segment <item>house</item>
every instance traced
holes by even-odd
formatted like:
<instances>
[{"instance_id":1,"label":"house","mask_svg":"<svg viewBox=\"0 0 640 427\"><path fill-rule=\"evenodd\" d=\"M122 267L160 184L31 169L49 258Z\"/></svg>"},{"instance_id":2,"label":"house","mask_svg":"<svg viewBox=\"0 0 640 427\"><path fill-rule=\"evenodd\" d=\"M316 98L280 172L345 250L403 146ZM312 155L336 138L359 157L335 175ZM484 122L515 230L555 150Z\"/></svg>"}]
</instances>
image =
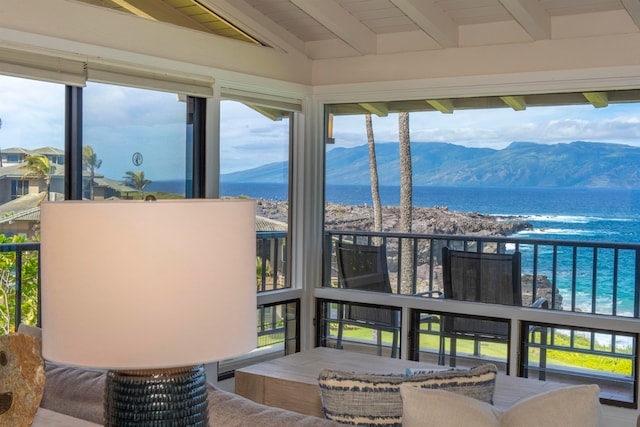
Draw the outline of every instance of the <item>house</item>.
<instances>
[{"instance_id":1,"label":"house","mask_svg":"<svg viewBox=\"0 0 640 427\"><path fill-rule=\"evenodd\" d=\"M44 178L30 173L25 167L26 157L31 156L45 156L54 168L53 172L49 175L50 181L49 192L64 195L64 168L65 156L64 151L53 147L44 147L32 150L15 147L0 151L0 203L6 203L29 194L38 194L47 190ZM94 200L105 199L113 197L126 198L137 191L122 182L106 178L96 173L94 180ZM83 179L87 185L89 178L89 174L85 171Z\"/></svg>"},{"instance_id":2,"label":"house","mask_svg":"<svg viewBox=\"0 0 640 427\"><path fill-rule=\"evenodd\" d=\"M288 249L290 287L277 294L280 301L299 300L300 348L307 349L316 345L315 312L318 299L399 306L406 314L412 308L464 310L454 303L434 305L432 301L399 296L374 298L321 287L323 270L323 168L326 142L330 141L331 114L369 113L383 115L389 112L426 110L447 112L490 105L518 109L531 105L589 103L599 108L610 103L639 101L640 81L640 7L633 0L484 0L441 1L393 0L350 1L346 0L198 0L191 9L202 15L201 5L217 14L222 36L192 16L177 15L172 1L157 2L160 6L143 14L130 2L53 0L0 0L0 73L67 84L70 116L80 111L81 90L87 81L169 90L203 100L193 102L199 108L207 107L206 130L201 146L210 148L201 168L203 180L195 195L217 197L219 166L216 158L220 125L219 110L220 100L235 99L275 118L285 113L291 120L291 193ZM541 315L524 310L497 308L492 313L517 321L522 319L576 327L581 326L638 334L637 320L558 312ZM72 177L64 196L81 199L81 165L67 154L65 176ZM636 401L624 408L606 408L613 425L630 425L638 413ZM77 160L80 140L70 132L66 145ZM275 300L259 295L258 304ZM637 401L638 385L636 380L634 394ZM405 339L402 354L408 354Z\"/></svg>"}]
</instances>

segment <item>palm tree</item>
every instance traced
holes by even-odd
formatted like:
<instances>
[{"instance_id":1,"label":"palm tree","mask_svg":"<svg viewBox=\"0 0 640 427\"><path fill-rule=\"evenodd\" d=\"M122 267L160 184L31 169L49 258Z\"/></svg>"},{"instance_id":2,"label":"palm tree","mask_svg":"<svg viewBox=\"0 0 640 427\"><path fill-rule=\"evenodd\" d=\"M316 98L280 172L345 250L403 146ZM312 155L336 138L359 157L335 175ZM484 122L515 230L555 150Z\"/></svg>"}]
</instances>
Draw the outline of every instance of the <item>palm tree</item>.
<instances>
[{"instance_id":1,"label":"palm tree","mask_svg":"<svg viewBox=\"0 0 640 427\"><path fill-rule=\"evenodd\" d=\"M49 199L50 191L51 176L55 171L55 167L46 156L40 155L31 155L26 157L26 163L19 168L28 170L23 176L33 176L39 178L44 179L46 186L45 198ZM43 196L38 202L38 206L44 198Z\"/></svg>"},{"instance_id":2,"label":"palm tree","mask_svg":"<svg viewBox=\"0 0 640 427\"><path fill-rule=\"evenodd\" d=\"M127 184L137 189L140 194L141 198L144 199L144 188L152 182L151 180L145 179L143 171L127 171L124 178Z\"/></svg>"},{"instance_id":3,"label":"palm tree","mask_svg":"<svg viewBox=\"0 0 640 427\"><path fill-rule=\"evenodd\" d=\"M91 146L84 146L82 150L82 157L83 169L89 171L90 175L90 179L89 183L90 189L90 199L93 200L94 196L94 188L95 170L101 168L102 160L97 158L97 156Z\"/></svg>"},{"instance_id":4,"label":"palm tree","mask_svg":"<svg viewBox=\"0 0 640 427\"><path fill-rule=\"evenodd\" d=\"M412 167L409 128L409 112L401 112L399 115L399 121L400 179L400 232L411 233L412 227ZM413 273L413 243L411 239L403 239L401 248L402 252L401 265L401 285L402 293L412 293Z\"/></svg>"},{"instance_id":5,"label":"palm tree","mask_svg":"<svg viewBox=\"0 0 640 427\"><path fill-rule=\"evenodd\" d=\"M378 232L382 232L382 217L378 175L375 149L374 136L372 125L372 118L370 113L365 115L369 157L370 177L373 206L374 220L374 231Z\"/></svg>"}]
</instances>

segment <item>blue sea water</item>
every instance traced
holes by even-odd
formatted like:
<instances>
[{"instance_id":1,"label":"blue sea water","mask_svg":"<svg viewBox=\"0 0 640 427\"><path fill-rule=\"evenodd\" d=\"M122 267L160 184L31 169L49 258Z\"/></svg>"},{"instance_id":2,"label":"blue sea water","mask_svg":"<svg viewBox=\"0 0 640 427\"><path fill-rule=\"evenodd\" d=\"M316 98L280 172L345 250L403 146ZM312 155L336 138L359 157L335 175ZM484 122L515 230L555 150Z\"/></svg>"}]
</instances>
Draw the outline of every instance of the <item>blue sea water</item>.
<instances>
[{"instance_id":1,"label":"blue sea water","mask_svg":"<svg viewBox=\"0 0 640 427\"><path fill-rule=\"evenodd\" d=\"M533 224L533 229L521 233L516 237L572 241L589 241L613 243L640 243L640 190L604 189L487 188L481 187L415 187L413 191L413 204L419 207L447 206L450 210L498 215L517 215ZM633 311L635 288L634 276L635 256L634 251L619 251L618 288L616 295L613 291L613 251L599 251L596 275L592 269L593 250L579 250L578 255L578 272L575 302L576 306L586 311L610 314L615 307L617 315L630 315ZM287 190L284 184L256 184L222 183L222 195L244 195L275 200L287 200ZM326 187L325 196L328 202L355 205L372 204L369 186L330 185ZM572 249L562 247L557 254L557 284L564 298L565 306L572 303L571 287ZM547 246L539 249L538 273L551 275L553 258L551 247ZM380 187L382 205L399 205L399 187ZM530 273L534 248L523 246L521 250L523 258L523 273ZM596 276L597 291L593 299L593 276Z\"/></svg>"},{"instance_id":2,"label":"blue sea water","mask_svg":"<svg viewBox=\"0 0 640 427\"><path fill-rule=\"evenodd\" d=\"M413 187L413 206L422 207L447 206L450 210L498 215L517 215L533 224L534 230L521 235L541 238L554 238L566 240L580 240L614 242L640 242L640 190L507 188L459 187ZM280 184L261 184L223 183L221 189L223 195L244 195L275 200L287 200L287 186ZM369 186L328 185L324 196L328 202L352 205L373 204ZM399 206L399 187L382 186L380 190L382 205Z\"/></svg>"}]
</instances>

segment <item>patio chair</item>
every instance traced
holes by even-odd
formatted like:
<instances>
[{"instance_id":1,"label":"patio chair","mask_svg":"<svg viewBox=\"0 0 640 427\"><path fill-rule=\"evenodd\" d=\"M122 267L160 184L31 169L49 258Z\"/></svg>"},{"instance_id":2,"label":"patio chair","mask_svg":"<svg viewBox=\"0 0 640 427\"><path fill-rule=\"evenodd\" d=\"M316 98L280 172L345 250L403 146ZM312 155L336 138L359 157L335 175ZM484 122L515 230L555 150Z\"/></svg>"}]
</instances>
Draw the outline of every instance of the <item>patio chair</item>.
<instances>
[{"instance_id":1,"label":"patio chair","mask_svg":"<svg viewBox=\"0 0 640 427\"><path fill-rule=\"evenodd\" d=\"M336 256L339 284L341 288L376 292L391 293L391 288L388 276L386 250L385 245L377 246L361 245L338 241L336 241ZM348 304L340 306L337 344L337 348L342 348L343 330L345 324L359 324L378 331L377 338L378 352L379 356L382 351L382 331L392 332L392 340L391 357L397 357L398 338L400 323L399 312L396 310Z\"/></svg>"},{"instance_id":2,"label":"patio chair","mask_svg":"<svg viewBox=\"0 0 640 427\"><path fill-rule=\"evenodd\" d=\"M447 246L442 248L442 256L444 298L466 301L522 306L521 275L521 254L517 251L511 254L482 253L450 250ZM445 347L445 338L450 338L450 366L456 366L456 340L460 338L474 340L474 354L479 355L479 341L509 342L509 326L508 322L457 316L441 316L441 332L438 364L444 365ZM546 352L542 346L540 357L540 376L543 380L546 363ZM548 301L544 298L539 298L531 307L548 308ZM544 328L542 341L546 341L546 330Z\"/></svg>"},{"instance_id":3,"label":"patio chair","mask_svg":"<svg viewBox=\"0 0 640 427\"><path fill-rule=\"evenodd\" d=\"M350 243L342 241L335 241L339 287L354 290L388 293L392 293L388 272L386 245L363 245ZM382 354L382 331L392 332L392 340L391 357L396 359L397 355L400 326L400 310L389 309L363 305L343 304L339 309L337 348L342 348L344 324L355 324L377 330L378 355ZM420 321L431 321L438 319L430 316Z\"/></svg>"}]
</instances>

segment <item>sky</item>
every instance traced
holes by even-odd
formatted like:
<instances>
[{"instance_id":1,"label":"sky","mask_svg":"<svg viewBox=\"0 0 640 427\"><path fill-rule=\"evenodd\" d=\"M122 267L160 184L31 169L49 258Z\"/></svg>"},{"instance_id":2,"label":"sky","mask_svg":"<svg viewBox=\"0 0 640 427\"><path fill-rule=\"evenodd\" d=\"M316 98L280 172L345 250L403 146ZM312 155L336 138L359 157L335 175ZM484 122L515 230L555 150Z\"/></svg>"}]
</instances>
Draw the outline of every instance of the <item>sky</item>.
<instances>
[{"instance_id":1,"label":"sky","mask_svg":"<svg viewBox=\"0 0 640 427\"><path fill-rule=\"evenodd\" d=\"M477 110L458 110L449 115L438 112L410 113L410 137L412 142L444 142L471 147L481 147L501 149L516 141L534 142L544 144L566 143L578 140L597 142L609 142L640 146L640 104L613 104L605 108L597 109L590 105L558 107L530 107L523 111L515 111L509 108ZM345 147L366 144L365 116L339 116L334 118L334 134L336 145ZM398 138L398 114L390 114L387 118L372 117L375 142L396 142Z\"/></svg>"},{"instance_id":2,"label":"sky","mask_svg":"<svg viewBox=\"0 0 640 427\"><path fill-rule=\"evenodd\" d=\"M154 180L184 178L185 104L173 94L89 83L85 91L84 143L93 146L103 164L97 172L118 180L129 170L143 169L147 178ZM410 113L410 135L412 142L445 142L472 147L504 148L514 141L525 141L546 144L571 142L577 140L617 143L640 146L640 104L614 104L597 109L589 105L561 107L531 107L522 112L509 109L459 110L450 115L436 112ZM32 80L0 76L0 121L0 149L12 147L37 148L47 146L64 147L64 86ZM221 110L221 170L225 173L248 169L265 164L287 160L289 120L273 121L237 102L224 101ZM337 116L334 120L335 147L349 147L366 144L365 116ZM399 138L397 113L382 118L373 116L375 142L395 142ZM144 163L138 168L130 162L135 152L143 153Z\"/></svg>"}]
</instances>

